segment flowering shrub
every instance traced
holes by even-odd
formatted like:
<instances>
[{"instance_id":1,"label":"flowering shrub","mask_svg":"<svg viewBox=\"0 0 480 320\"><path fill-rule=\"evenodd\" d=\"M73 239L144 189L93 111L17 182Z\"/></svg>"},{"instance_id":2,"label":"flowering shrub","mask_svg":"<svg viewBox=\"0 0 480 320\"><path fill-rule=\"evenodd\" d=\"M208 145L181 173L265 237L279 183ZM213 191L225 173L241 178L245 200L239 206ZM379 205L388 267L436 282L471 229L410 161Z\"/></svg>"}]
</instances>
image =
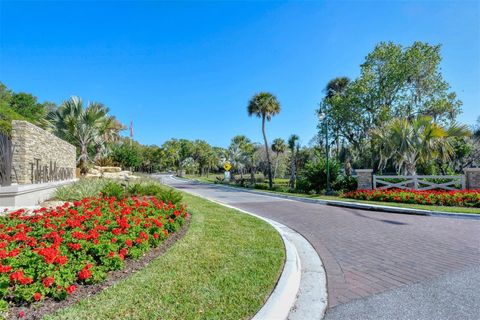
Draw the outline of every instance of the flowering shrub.
<instances>
[{"instance_id":1,"label":"flowering shrub","mask_svg":"<svg viewBox=\"0 0 480 320\"><path fill-rule=\"evenodd\" d=\"M29 215L22 209L0 218L0 301L2 305L7 301L12 301L17 303L39 301L48 296L57 299L64 299L69 295L74 293L78 284L92 284L104 280L108 271L124 268L124 258L138 258L152 247L156 247L171 233L176 231L183 223L188 214L183 206L163 202L154 197L138 198L134 197L121 199L93 197L52 209L40 209Z\"/></svg>"},{"instance_id":2,"label":"flowering shrub","mask_svg":"<svg viewBox=\"0 0 480 320\"><path fill-rule=\"evenodd\" d=\"M402 203L419 204L429 205L448 206L475 207L480 207L480 190L466 190L444 191L433 190L423 191L415 190L393 189L380 190L360 190L349 192L344 194L343 197L361 200L378 201Z\"/></svg>"}]
</instances>

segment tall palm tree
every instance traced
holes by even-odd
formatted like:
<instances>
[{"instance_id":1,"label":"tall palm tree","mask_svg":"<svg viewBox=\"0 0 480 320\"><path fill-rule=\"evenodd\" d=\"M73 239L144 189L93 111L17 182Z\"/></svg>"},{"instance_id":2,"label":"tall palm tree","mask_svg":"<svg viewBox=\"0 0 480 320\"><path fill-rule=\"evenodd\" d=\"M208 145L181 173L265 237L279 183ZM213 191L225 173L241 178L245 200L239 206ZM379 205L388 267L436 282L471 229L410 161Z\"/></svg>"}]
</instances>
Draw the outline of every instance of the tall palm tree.
<instances>
[{"instance_id":1,"label":"tall palm tree","mask_svg":"<svg viewBox=\"0 0 480 320\"><path fill-rule=\"evenodd\" d=\"M267 159L268 172L269 182L269 186L270 190L273 186L271 164L268 143L265 128L265 122L271 120L271 118L279 113L281 109L280 104L277 99L274 95L268 92L261 92L254 95L249 102L247 108L248 115L250 116L254 115L262 119L262 132L264 140L265 147Z\"/></svg>"},{"instance_id":2,"label":"tall palm tree","mask_svg":"<svg viewBox=\"0 0 480 320\"><path fill-rule=\"evenodd\" d=\"M297 141L299 140L299 136L295 134L293 134L289 137L288 142L288 147L291 153L291 165L290 174L291 172L290 178L289 185L291 189L294 189L296 184L296 153L295 148L296 150Z\"/></svg>"},{"instance_id":3,"label":"tall palm tree","mask_svg":"<svg viewBox=\"0 0 480 320\"><path fill-rule=\"evenodd\" d=\"M372 131L372 136L375 142L378 146L380 155L381 167L385 167L387 161L391 159L399 172L409 175L415 175L417 164L440 158L445 161L448 161L454 152L453 144L453 139L471 135L468 129L465 125L453 124L447 128L433 122L432 118L428 116L419 116L411 120L404 118L395 118L386 124L383 128L377 129Z\"/></svg>"},{"instance_id":4,"label":"tall palm tree","mask_svg":"<svg viewBox=\"0 0 480 320\"><path fill-rule=\"evenodd\" d=\"M87 169L86 165L89 159L88 151L90 147L100 143L102 136L110 136L114 134L118 134L119 129L114 129L114 118L108 114L109 109L101 103L91 102L84 108L82 100L78 97L73 96L62 104L57 110L51 112L47 117L53 126L54 133L58 136L71 143L77 147L79 151L79 156L77 161L82 173L86 173Z\"/></svg>"},{"instance_id":5,"label":"tall palm tree","mask_svg":"<svg viewBox=\"0 0 480 320\"><path fill-rule=\"evenodd\" d=\"M279 154L284 153L286 149L286 145L284 140L280 138L277 138L273 140L271 148L274 153L275 151L276 156L274 174L274 178L275 178L277 173L279 160Z\"/></svg>"}]
</instances>

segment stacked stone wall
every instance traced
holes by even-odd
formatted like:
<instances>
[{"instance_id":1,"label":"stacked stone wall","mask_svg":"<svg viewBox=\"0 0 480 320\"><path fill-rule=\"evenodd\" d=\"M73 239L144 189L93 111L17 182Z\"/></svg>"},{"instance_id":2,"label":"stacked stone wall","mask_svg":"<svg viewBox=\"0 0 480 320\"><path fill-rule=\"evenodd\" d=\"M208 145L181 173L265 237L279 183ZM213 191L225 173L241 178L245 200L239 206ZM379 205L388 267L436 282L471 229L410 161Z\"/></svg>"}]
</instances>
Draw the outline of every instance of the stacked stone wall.
<instances>
[{"instance_id":1,"label":"stacked stone wall","mask_svg":"<svg viewBox=\"0 0 480 320\"><path fill-rule=\"evenodd\" d=\"M42 183L46 182L67 180L75 178L76 160L76 149L73 145L38 127L26 121L12 121L12 141L13 147L12 172L13 182L20 184Z\"/></svg>"}]
</instances>

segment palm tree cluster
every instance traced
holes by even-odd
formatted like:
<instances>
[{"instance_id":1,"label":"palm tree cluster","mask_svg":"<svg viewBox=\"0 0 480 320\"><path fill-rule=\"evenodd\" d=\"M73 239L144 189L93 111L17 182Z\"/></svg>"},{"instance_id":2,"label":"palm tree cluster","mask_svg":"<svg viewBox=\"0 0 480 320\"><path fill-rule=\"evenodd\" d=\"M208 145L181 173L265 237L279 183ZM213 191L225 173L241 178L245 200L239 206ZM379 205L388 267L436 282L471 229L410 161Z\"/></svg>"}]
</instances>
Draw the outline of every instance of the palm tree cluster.
<instances>
[{"instance_id":1,"label":"palm tree cluster","mask_svg":"<svg viewBox=\"0 0 480 320\"><path fill-rule=\"evenodd\" d=\"M82 99L74 96L62 104L59 108L51 112L47 117L51 125L51 130L58 136L76 146L79 150L79 155L77 161L82 173L86 173L87 169L87 163L98 160L107 155L109 144L119 140L119 132L125 128L122 126L114 116L109 115L109 109L101 103L89 102L85 108Z\"/></svg>"},{"instance_id":2,"label":"palm tree cluster","mask_svg":"<svg viewBox=\"0 0 480 320\"><path fill-rule=\"evenodd\" d=\"M419 116L411 120L404 118L394 118L384 126L378 129L372 130L372 134L374 141L378 146L380 153L380 166L384 168L390 159L393 162L398 172L408 175L415 175L417 172L417 166L421 163L427 163L434 159L440 159L443 161L449 161L455 152L454 147L455 139L467 137L471 134L466 126L453 123L449 127L445 127L434 122L431 116Z\"/></svg>"}]
</instances>

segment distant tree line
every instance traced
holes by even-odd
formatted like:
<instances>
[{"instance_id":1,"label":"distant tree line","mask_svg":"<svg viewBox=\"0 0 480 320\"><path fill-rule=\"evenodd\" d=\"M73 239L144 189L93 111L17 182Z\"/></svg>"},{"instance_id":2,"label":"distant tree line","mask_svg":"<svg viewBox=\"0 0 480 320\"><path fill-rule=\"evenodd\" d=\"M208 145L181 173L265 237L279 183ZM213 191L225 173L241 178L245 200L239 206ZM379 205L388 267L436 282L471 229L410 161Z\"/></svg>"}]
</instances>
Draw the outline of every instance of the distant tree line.
<instances>
[{"instance_id":1,"label":"distant tree line","mask_svg":"<svg viewBox=\"0 0 480 320\"><path fill-rule=\"evenodd\" d=\"M347 190L355 187L355 180L352 176L355 168L372 168L377 172L411 174L460 174L465 167L480 166L480 116L475 127L470 128L456 121L463 105L443 77L440 67L440 47L417 41L408 47L382 42L377 45L360 66L360 74L355 80L344 76L333 79L326 84L317 111L326 116L318 122L318 134L308 143L301 144L299 136L292 134L286 141L281 138L268 140L266 124L281 112L281 105L276 96L269 92L255 93L246 104L247 114L259 118L263 140L260 144L243 135L233 136L228 148L213 146L203 140L171 139L160 145L143 145L120 134L125 128L110 112L109 108L98 102L85 103L78 97L71 97L58 106L50 102L39 102L36 97L28 93L15 93L0 83L0 131L8 135L11 129L11 121L17 119L27 120L59 136L77 147L78 166L84 174L92 165L116 165L144 172L172 171L207 176L214 173L223 173L223 164L228 161L232 164L234 183L255 186L268 178L268 188L275 189L281 184L283 191L320 192L325 189L326 175L326 152L329 151L331 180L335 190Z\"/></svg>"}]
</instances>

